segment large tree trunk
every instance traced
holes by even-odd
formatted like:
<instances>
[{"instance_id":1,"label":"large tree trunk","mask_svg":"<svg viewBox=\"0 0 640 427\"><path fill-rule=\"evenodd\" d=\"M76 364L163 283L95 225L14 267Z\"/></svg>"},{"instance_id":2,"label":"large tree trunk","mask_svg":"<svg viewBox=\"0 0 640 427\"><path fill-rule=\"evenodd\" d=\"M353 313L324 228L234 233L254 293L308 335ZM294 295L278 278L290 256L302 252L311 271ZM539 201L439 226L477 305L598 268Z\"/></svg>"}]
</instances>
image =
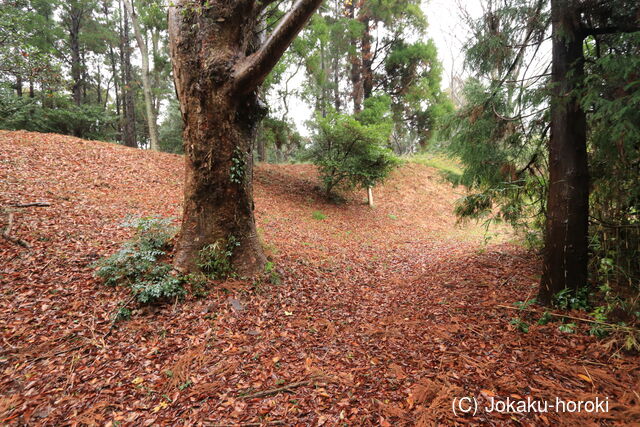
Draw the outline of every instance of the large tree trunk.
<instances>
[{"instance_id":1,"label":"large tree trunk","mask_svg":"<svg viewBox=\"0 0 640 427\"><path fill-rule=\"evenodd\" d=\"M253 211L252 171L253 167L252 148L257 126L266 109L260 103L257 95L259 86L314 11L319 7L321 0L298 0L265 42L260 39L258 22L265 3L252 0L239 0L232 2L217 0L207 2L210 7L196 8L191 0L177 0L169 10L170 47L176 90L180 103L184 123L183 140L186 164L183 219L174 260L175 268L185 272L198 270L199 252L204 246L218 242L224 245L234 241L239 244L234 248L231 262L234 270L243 277L250 277L262 273L266 259L257 235Z\"/></svg>"},{"instance_id":2,"label":"large tree trunk","mask_svg":"<svg viewBox=\"0 0 640 427\"><path fill-rule=\"evenodd\" d=\"M132 21L135 36L141 54L142 68L142 79L145 102L146 115L150 140L150 148L155 151L159 151L158 134L156 116L153 105L152 89L151 88L149 66L149 58L147 46L143 38L142 31L132 5L131 0L123 0Z\"/></svg>"},{"instance_id":3,"label":"large tree trunk","mask_svg":"<svg viewBox=\"0 0 640 427\"><path fill-rule=\"evenodd\" d=\"M587 285L588 243L588 212L589 182L586 143L586 119L575 90L582 84L584 73L583 36L579 27L580 17L575 0L552 0L553 42L553 58L552 71L554 87L554 94L552 102L551 135L549 150L550 177L547 211L543 273L538 299L544 304L551 303L554 295L565 289L576 290Z\"/></svg>"}]
</instances>

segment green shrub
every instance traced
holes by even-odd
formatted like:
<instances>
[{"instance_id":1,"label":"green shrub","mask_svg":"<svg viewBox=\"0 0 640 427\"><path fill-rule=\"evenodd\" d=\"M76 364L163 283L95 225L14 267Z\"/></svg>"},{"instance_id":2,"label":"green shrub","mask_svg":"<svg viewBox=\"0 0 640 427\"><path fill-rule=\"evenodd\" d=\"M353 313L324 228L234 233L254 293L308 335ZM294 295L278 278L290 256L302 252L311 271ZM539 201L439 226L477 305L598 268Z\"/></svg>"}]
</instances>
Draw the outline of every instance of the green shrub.
<instances>
[{"instance_id":1,"label":"green shrub","mask_svg":"<svg viewBox=\"0 0 640 427\"><path fill-rule=\"evenodd\" d=\"M338 113L332 112L325 117L317 117L315 125L315 133L313 137L313 144L306 157L317 165L326 195L331 195L332 191L340 187L349 188L359 187L363 188L372 187L386 178L393 168L398 165L399 161L388 147L388 143L392 127L391 119L382 114L378 110L372 111L365 109L356 117ZM372 120L374 115L379 120Z\"/></svg>"},{"instance_id":2,"label":"green shrub","mask_svg":"<svg viewBox=\"0 0 640 427\"><path fill-rule=\"evenodd\" d=\"M179 103L175 100L171 100L168 106L167 111L166 118L160 123L158 131L159 133L159 143L161 151L166 152L180 154L184 153L182 140L183 124Z\"/></svg>"},{"instance_id":3,"label":"green shrub","mask_svg":"<svg viewBox=\"0 0 640 427\"><path fill-rule=\"evenodd\" d=\"M185 278L172 275L172 266L158 260L166 254L166 250L176 231L170 220L154 217L147 217L128 221L122 225L135 229L135 234L132 239L124 243L123 247L113 255L98 262L96 276L102 279L107 286L125 286L131 289L133 295L138 302L144 304L160 303L174 298L183 297L186 293L183 287Z\"/></svg>"},{"instance_id":4,"label":"green shrub","mask_svg":"<svg viewBox=\"0 0 640 427\"><path fill-rule=\"evenodd\" d=\"M183 286L185 280L181 277L174 277L170 275L166 275L164 276L158 277L153 280L137 283L132 286L132 290L135 295L138 302L145 304L171 300L177 298L181 298L185 296L186 292Z\"/></svg>"},{"instance_id":5,"label":"green shrub","mask_svg":"<svg viewBox=\"0 0 640 427\"><path fill-rule=\"evenodd\" d=\"M269 261L265 265L265 273L268 277L269 282L274 285L279 285L282 283L282 279L280 275L277 271L274 263Z\"/></svg>"},{"instance_id":6,"label":"green shrub","mask_svg":"<svg viewBox=\"0 0 640 427\"><path fill-rule=\"evenodd\" d=\"M111 256L99 262L96 276L104 280L104 283L109 286L124 285L129 286L137 282L152 270L159 257L165 254L163 250L142 248L134 242L130 241L125 243L121 249Z\"/></svg>"},{"instance_id":7,"label":"green shrub","mask_svg":"<svg viewBox=\"0 0 640 427\"><path fill-rule=\"evenodd\" d=\"M584 286L576 291L567 288L554 295L553 300L553 305L558 308L564 310L588 310L590 307L589 301L590 289Z\"/></svg>"},{"instance_id":8,"label":"green shrub","mask_svg":"<svg viewBox=\"0 0 640 427\"><path fill-rule=\"evenodd\" d=\"M48 99L46 107L38 98L18 97L7 91L0 89L0 129L13 130L21 129L31 131L56 133L77 136L88 139L107 140L114 140L117 117L107 110L98 105L85 105L77 106L68 99L57 95Z\"/></svg>"}]
</instances>

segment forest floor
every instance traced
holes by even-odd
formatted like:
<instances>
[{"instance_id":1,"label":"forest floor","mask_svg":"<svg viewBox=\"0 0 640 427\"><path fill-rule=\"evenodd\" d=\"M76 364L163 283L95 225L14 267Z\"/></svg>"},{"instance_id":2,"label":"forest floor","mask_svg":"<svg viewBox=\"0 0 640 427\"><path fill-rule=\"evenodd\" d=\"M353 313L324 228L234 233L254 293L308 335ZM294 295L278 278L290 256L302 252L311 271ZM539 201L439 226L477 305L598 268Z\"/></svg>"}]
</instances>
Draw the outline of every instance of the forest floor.
<instances>
[{"instance_id":1,"label":"forest floor","mask_svg":"<svg viewBox=\"0 0 640 427\"><path fill-rule=\"evenodd\" d=\"M56 135L21 132L0 132L0 206L41 201L50 202L50 207L15 208L13 234L33 245L31 251L0 238L0 424L157 425L416 425L457 424L572 425L640 423L640 358L607 348L606 342L586 335L587 325L577 324L577 333L560 332L557 322L544 325L531 324L528 333L519 332L510 321L520 313L503 307L535 297L540 271L538 256L517 245L507 229L492 230L498 236L486 244L484 230L476 225L458 226L451 208L463 192L442 181L437 170L419 164L405 163L375 194L377 205L373 210L364 203L365 194L354 193L340 206L323 201L312 165L259 165L254 175L257 223L266 248L282 275L282 284L253 285L237 281L215 285L209 296L154 308L137 308L130 321L120 322L107 338L117 305L127 298L126 290L106 287L93 277L92 262L115 251L132 233L120 226L128 215L180 217L183 157ZM609 399L609 412L596 414L542 413L488 413L483 409L492 397L548 401ZM452 401L467 396L475 398L480 407L475 415L452 411ZM0 220L3 231L7 224L6 211Z\"/></svg>"}]
</instances>

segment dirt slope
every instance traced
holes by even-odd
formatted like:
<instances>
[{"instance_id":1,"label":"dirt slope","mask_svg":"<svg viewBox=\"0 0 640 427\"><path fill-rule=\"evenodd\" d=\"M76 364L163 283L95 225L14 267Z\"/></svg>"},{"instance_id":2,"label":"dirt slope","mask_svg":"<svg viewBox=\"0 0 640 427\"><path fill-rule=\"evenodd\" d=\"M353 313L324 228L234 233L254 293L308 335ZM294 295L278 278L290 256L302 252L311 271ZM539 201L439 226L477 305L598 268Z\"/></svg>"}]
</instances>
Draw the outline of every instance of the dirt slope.
<instances>
[{"instance_id":1,"label":"dirt slope","mask_svg":"<svg viewBox=\"0 0 640 427\"><path fill-rule=\"evenodd\" d=\"M105 287L92 277L91 262L114 251L129 235L120 225L128 215L161 215L179 218L183 167L181 156L139 151L111 144L48 134L0 131L0 206L37 201L51 202L51 207L17 209L12 235L26 240L34 247L29 251L0 238L0 424L32 424L189 425L200 422L211 425L431 425L435 423L543 425L640 422L638 358L624 355L611 358L599 341L583 335L560 333L556 324L532 325L527 335L513 330L510 321L515 313L497 306L533 297L539 272L536 256L508 243L484 247L478 226L457 227L451 209L460 193L439 179L438 171L419 165L405 165L376 193L377 209L364 206L364 194L353 194L344 206L327 204L319 197L314 169L307 165L260 165L255 173L258 228L273 259L283 273L283 284L254 287L240 282L216 286L209 297L155 309L142 309L104 340L113 311L127 293ZM451 407L453 397L474 396L482 406L491 395L548 400L610 398L610 412L598 415L540 414L453 414ZM227 300L232 297L242 302L243 309L237 312ZM315 210L327 215L324 221L312 218ZM0 221L3 230L6 224L6 213Z\"/></svg>"}]
</instances>

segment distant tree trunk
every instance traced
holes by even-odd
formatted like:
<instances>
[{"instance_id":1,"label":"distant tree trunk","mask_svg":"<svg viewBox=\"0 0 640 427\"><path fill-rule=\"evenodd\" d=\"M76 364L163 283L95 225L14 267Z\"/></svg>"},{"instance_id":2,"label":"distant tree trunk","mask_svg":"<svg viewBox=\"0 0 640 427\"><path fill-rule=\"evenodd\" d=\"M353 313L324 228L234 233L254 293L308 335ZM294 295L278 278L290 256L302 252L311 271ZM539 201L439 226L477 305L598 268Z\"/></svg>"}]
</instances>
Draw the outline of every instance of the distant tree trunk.
<instances>
[{"instance_id":1,"label":"distant tree trunk","mask_svg":"<svg viewBox=\"0 0 640 427\"><path fill-rule=\"evenodd\" d=\"M80 43L79 38L84 12L80 6L75 2L71 4L68 13L68 19L69 43L71 55L71 76L73 85L72 88L72 97L75 104L79 106L82 104L82 88L83 84L82 79L82 69Z\"/></svg>"},{"instance_id":2,"label":"distant tree trunk","mask_svg":"<svg viewBox=\"0 0 640 427\"><path fill-rule=\"evenodd\" d=\"M169 24L170 46L176 91L180 102L184 125L183 137L186 165L185 196L181 231L177 243L174 265L180 271L196 271L200 252L204 246L215 243L228 244L233 241L239 244L233 251L231 262L236 272L242 276L249 277L262 273L266 260L257 235L253 212L252 151L257 124L266 111L258 100L258 88L322 0L298 0L265 41L261 40L258 23L266 3L253 0L209 0L209 7L195 10L191 0L176 0L169 9Z\"/></svg>"},{"instance_id":3,"label":"distant tree trunk","mask_svg":"<svg viewBox=\"0 0 640 427\"><path fill-rule=\"evenodd\" d=\"M102 104L102 79L101 72L100 68L99 68L96 74L96 95L97 99L96 100L97 104ZM108 86L107 89L108 91Z\"/></svg>"},{"instance_id":4,"label":"distant tree trunk","mask_svg":"<svg viewBox=\"0 0 640 427\"><path fill-rule=\"evenodd\" d=\"M365 14L360 20L364 26L364 30L361 42L361 53L362 57L361 61L362 67L362 91L363 101L372 96L374 82L373 77L373 54L371 50L372 38L370 24L370 20Z\"/></svg>"},{"instance_id":5,"label":"distant tree trunk","mask_svg":"<svg viewBox=\"0 0 640 427\"><path fill-rule=\"evenodd\" d=\"M159 150L156 116L153 105L153 98L150 80L149 63L149 56L147 46L143 38L142 31L132 5L131 0L124 0L124 3L132 22L135 36L141 54L142 68L142 75L143 89L145 101L146 115L148 125L150 141L150 148L155 151Z\"/></svg>"},{"instance_id":6,"label":"distant tree trunk","mask_svg":"<svg viewBox=\"0 0 640 427\"><path fill-rule=\"evenodd\" d=\"M111 71L113 78L115 99L116 115L119 117L116 125L116 130L117 134L116 139L118 141L122 141L122 126L121 105L120 88L116 57L113 45L110 41L108 53ZM105 19L107 23L111 15L108 0L103 0L102 6Z\"/></svg>"},{"instance_id":7,"label":"distant tree trunk","mask_svg":"<svg viewBox=\"0 0 640 427\"><path fill-rule=\"evenodd\" d=\"M341 112L342 102L340 92L340 58L334 54L333 63L333 67L332 71L333 75L334 91L334 107L337 112Z\"/></svg>"},{"instance_id":8,"label":"distant tree trunk","mask_svg":"<svg viewBox=\"0 0 640 427\"><path fill-rule=\"evenodd\" d=\"M128 15L126 8L122 8L122 4L119 2L121 12L123 17L121 29L121 55L123 102L123 119L122 129L123 137L122 139L125 146L133 147L137 147L135 109L134 93L132 85L131 68L131 50L130 45Z\"/></svg>"},{"instance_id":9,"label":"distant tree trunk","mask_svg":"<svg viewBox=\"0 0 640 427\"><path fill-rule=\"evenodd\" d=\"M266 146L264 138L262 134L261 136L257 138L257 147L258 161L261 162L265 162L266 160ZM264 128L262 125L259 134L263 133Z\"/></svg>"},{"instance_id":10,"label":"distant tree trunk","mask_svg":"<svg viewBox=\"0 0 640 427\"><path fill-rule=\"evenodd\" d=\"M16 94L18 97L22 97L23 95L23 79L21 75L16 75L16 82L15 86Z\"/></svg>"},{"instance_id":11,"label":"distant tree trunk","mask_svg":"<svg viewBox=\"0 0 640 427\"><path fill-rule=\"evenodd\" d=\"M82 75L81 79L82 85L81 83L82 93L82 104L86 104L88 99L87 88L88 85L85 83L89 81L88 69L86 61L86 50L83 48L81 51L81 65Z\"/></svg>"},{"instance_id":12,"label":"distant tree trunk","mask_svg":"<svg viewBox=\"0 0 640 427\"><path fill-rule=\"evenodd\" d=\"M152 52L151 56L153 57L153 71L152 88L159 88L161 83L160 72L156 60L159 50L159 41L161 36L159 31L157 28L152 31ZM151 94L154 95L153 100L154 113L156 118L156 123L160 107L161 98L159 95Z\"/></svg>"},{"instance_id":13,"label":"distant tree trunk","mask_svg":"<svg viewBox=\"0 0 640 427\"><path fill-rule=\"evenodd\" d=\"M553 32L552 74L554 95L552 100L551 135L549 147L549 181L543 272L539 294L540 303L547 304L552 303L553 296L564 289L576 290L587 285L588 244L589 180L586 144L586 116L579 103L579 99L575 91L582 83L584 75L583 35L580 29L580 13L575 0L551 0Z\"/></svg>"},{"instance_id":14,"label":"distant tree trunk","mask_svg":"<svg viewBox=\"0 0 640 427\"><path fill-rule=\"evenodd\" d=\"M324 42L321 39L320 44L320 60L321 72L324 80L321 86L321 95L318 100L319 105L322 117L327 117L328 94L327 85L326 86L327 70L325 48Z\"/></svg>"},{"instance_id":15,"label":"distant tree trunk","mask_svg":"<svg viewBox=\"0 0 640 427\"><path fill-rule=\"evenodd\" d=\"M33 99L34 97L35 99L35 89L34 82L31 77L29 81L29 98Z\"/></svg>"},{"instance_id":16,"label":"distant tree trunk","mask_svg":"<svg viewBox=\"0 0 640 427\"><path fill-rule=\"evenodd\" d=\"M354 113L359 113L362 109L362 104L364 93L362 78L362 58L358 53L357 48L350 57L351 67L351 74L352 94L351 92L354 108ZM355 19L355 1L352 1L347 4L347 13L350 19ZM354 49L357 45L357 40L354 36L350 41Z\"/></svg>"}]
</instances>

